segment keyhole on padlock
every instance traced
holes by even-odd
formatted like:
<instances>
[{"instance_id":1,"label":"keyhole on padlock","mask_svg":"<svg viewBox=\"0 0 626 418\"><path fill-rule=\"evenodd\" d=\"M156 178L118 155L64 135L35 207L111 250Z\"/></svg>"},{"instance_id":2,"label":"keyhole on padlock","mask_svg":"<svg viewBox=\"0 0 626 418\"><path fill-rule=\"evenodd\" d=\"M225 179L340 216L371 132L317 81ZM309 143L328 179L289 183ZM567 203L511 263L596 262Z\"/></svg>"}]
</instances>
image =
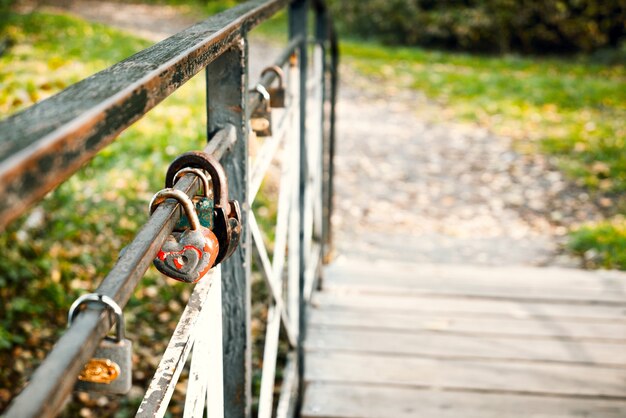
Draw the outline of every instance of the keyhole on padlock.
<instances>
[{"instance_id":1,"label":"keyhole on padlock","mask_svg":"<svg viewBox=\"0 0 626 418\"><path fill-rule=\"evenodd\" d=\"M182 269L189 260L187 256L181 255L183 256L178 256L174 261L175 266L180 269Z\"/></svg>"}]
</instances>

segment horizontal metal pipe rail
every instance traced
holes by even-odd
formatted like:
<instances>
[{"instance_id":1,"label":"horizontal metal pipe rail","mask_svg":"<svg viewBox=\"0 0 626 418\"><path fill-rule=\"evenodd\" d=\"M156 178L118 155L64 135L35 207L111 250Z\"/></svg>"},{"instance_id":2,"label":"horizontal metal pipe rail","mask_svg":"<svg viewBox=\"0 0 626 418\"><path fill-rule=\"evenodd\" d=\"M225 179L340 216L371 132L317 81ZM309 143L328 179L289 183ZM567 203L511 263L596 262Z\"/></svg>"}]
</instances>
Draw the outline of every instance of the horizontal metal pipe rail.
<instances>
[{"instance_id":1,"label":"horizontal metal pipe rail","mask_svg":"<svg viewBox=\"0 0 626 418\"><path fill-rule=\"evenodd\" d=\"M203 150L222 160L239 194L250 206L258 189L248 191L245 171L242 179L241 166L246 167L247 122L251 112L263 103L261 94L242 92L238 110L227 99L220 103L226 92L216 89L212 69L223 75L226 65L239 64L246 77L239 79L240 88L246 89L247 71L244 42L248 31L288 5L290 14L290 41L275 62L279 67L290 64L290 72L301 81L293 91L296 99L284 120L293 120L294 150L300 153L298 183L292 196L300 202L288 205L288 221L279 221L279 227L286 235L280 238L284 257L286 246L290 248L289 263L276 256L270 261L253 214L244 210L244 229L251 229L233 259L224 264L221 277L234 276L221 281L225 293L222 304L224 315L232 314L232 298L245 311L224 321L225 328L232 321L249 321L249 308L240 298L249 298L250 238L254 239L255 255L273 299L270 309L285 330L290 345L297 348L299 355L289 354L286 371L284 381L283 394L294 393L302 389L303 360L301 347L304 335L305 305L315 283L318 261L330 252L330 224L327 219L315 220L309 172L323 177L324 218L329 218L332 193L332 167L337 76L337 43L331 21L323 1L253 0L212 17L72 86L58 94L0 122L0 231L47 193L69 177L132 124L202 69L207 68L208 145ZM91 307L76 318L6 412L6 417L50 417L59 412L71 392L76 376L111 327L110 318L100 309ZM122 309L178 219L179 203L165 203L160 205L126 248L95 292L111 297ZM306 10L312 5L317 14L316 44L324 51L330 50L330 60L316 76L321 99L317 132L320 141L309 144L319 152L320 171L307 166L306 102L307 98L307 27L295 28L293 22L306 22ZM247 387L240 407L241 393L225 393L224 416L250 415L249 349L237 353L237 358L224 358L225 371L235 361L248 377L232 372L240 377L233 387L224 376L224 391ZM283 301L277 276L286 263L298 275L296 300ZM200 186L196 177L186 174L174 187L192 197ZM273 146L268 142L267 158L271 159L280 145L287 146L288 125ZM289 417L297 412L295 404L280 397L279 410ZM269 71L258 83L268 87L277 76ZM224 347L238 340L225 329ZM262 160L254 177L262 178L267 167ZM314 223L321 223L322 237L313 237ZM233 280L249 289L241 291L229 288ZM275 364L276 347L266 346ZM249 329L245 338L241 343L249 347ZM228 405L228 397L236 404Z\"/></svg>"}]
</instances>

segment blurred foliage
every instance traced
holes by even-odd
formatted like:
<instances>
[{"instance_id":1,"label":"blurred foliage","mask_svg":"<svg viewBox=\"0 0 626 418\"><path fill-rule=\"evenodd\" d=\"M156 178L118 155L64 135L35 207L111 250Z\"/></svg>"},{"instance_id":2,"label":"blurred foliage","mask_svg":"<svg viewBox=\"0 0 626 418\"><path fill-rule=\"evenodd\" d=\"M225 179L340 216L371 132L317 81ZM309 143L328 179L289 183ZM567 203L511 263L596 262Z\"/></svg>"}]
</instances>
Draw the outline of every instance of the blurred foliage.
<instances>
[{"instance_id":1,"label":"blurred foliage","mask_svg":"<svg viewBox=\"0 0 626 418\"><path fill-rule=\"evenodd\" d=\"M526 152L543 152L554 156L561 169L574 181L587 188L597 197L601 195L613 203L607 212L614 214L626 212L626 203L623 195L626 190L626 72L625 65L605 65L597 63L592 57L580 57L575 59L527 58L511 55L500 57L488 57L465 54L428 51L417 48L389 47L373 43L345 42L341 45L343 60L351 67L393 92L405 89L419 90L443 106L439 117L463 119L485 126L497 133L515 138L518 150ZM624 264L614 264L618 258L609 255L610 251L624 253L625 231L610 222L599 226L599 236L605 236L608 229L613 228L613 236L623 238L608 241L606 245L598 246L597 252L606 252L604 265L626 268ZM592 234L594 226L589 226L584 230Z\"/></svg>"},{"instance_id":2,"label":"blurred foliage","mask_svg":"<svg viewBox=\"0 0 626 418\"><path fill-rule=\"evenodd\" d=\"M0 55L11 42L4 32L6 26L7 26L10 14L11 7L15 2L15 0L0 0Z\"/></svg>"},{"instance_id":3,"label":"blurred foliage","mask_svg":"<svg viewBox=\"0 0 626 418\"><path fill-rule=\"evenodd\" d=\"M626 34L626 1L582 0L409 0L371 0L353 1L329 0L342 33L368 38L376 38L389 44L416 45L470 51L497 52L520 51L526 53L564 52L581 51L588 52L607 47L617 48Z\"/></svg>"},{"instance_id":4,"label":"blurred foliage","mask_svg":"<svg viewBox=\"0 0 626 418\"><path fill-rule=\"evenodd\" d=\"M210 15L219 13L235 6L240 3L242 3L246 0L142 0L141 3L150 4L164 4L174 6L190 6L195 9L194 13L201 13L205 15Z\"/></svg>"},{"instance_id":5,"label":"blurred foliage","mask_svg":"<svg viewBox=\"0 0 626 418\"><path fill-rule=\"evenodd\" d=\"M592 225L583 226L572 233L570 241L568 245L571 250L581 255L589 267L621 268L620 269L626 270L626 221L621 215L610 221L607 221Z\"/></svg>"},{"instance_id":6,"label":"blurred foliage","mask_svg":"<svg viewBox=\"0 0 626 418\"><path fill-rule=\"evenodd\" d=\"M131 241L148 216L146 207L153 193L163 187L166 166L180 153L204 147L206 120L204 97L204 74L199 74L121 135L115 142L103 150L88 164L0 234L0 297L3 302L0 306L0 412L4 409L65 329L67 310L77 295L94 290L114 264L121 249ZM37 13L22 15L12 13L8 17L7 31L16 43L0 60L0 113L8 116L50 95L149 46L149 42L103 25L88 23L67 15ZM165 278L150 267L125 309L127 336L134 341L133 389L128 397L76 394L62 416L133 416L190 294L190 286ZM175 417L181 413L184 386L177 389L170 411ZM255 206L263 218L263 213L273 216L272 201L263 197ZM255 296L255 302L264 304L268 298L261 293ZM264 334L264 322L260 322L255 335Z\"/></svg>"},{"instance_id":7,"label":"blurred foliage","mask_svg":"<svg viewBox=\"0 0 626 418\"><path fill-rule=\"evenodd\" d=\"M352 42L342 43L342 53L348 63L364 74L398 89L405 88L419 90L446 107L446 112L453 116L482 124L501 134L516 137L520 147L532 151L540 150L556 155L565 171L585 185L593 189L616 193L626 191L626 154L622 151L626 143L626 71L623 65L609 66L595 64L591 59L531 59L508 55L504 57L487 57L464 54L426 51L418 48L395 48Z\"/></svg>"},{"instance_id":8,"label":"blurred foliage","mask_svg":"<svg viewBox=\"0 0 626 418\"><path fill-rule=\"evenodd\" d=\"M0 82L2 86L0 93L0 113L7 116L53 94L88 75L106 67L148 46L148 42L127 35L102 25L89 25L67 16L41 14L21 15L10 13L7 17L8 24L4 31L16 43L5 56L0 57Z\"/></svg>"}]
</instances>

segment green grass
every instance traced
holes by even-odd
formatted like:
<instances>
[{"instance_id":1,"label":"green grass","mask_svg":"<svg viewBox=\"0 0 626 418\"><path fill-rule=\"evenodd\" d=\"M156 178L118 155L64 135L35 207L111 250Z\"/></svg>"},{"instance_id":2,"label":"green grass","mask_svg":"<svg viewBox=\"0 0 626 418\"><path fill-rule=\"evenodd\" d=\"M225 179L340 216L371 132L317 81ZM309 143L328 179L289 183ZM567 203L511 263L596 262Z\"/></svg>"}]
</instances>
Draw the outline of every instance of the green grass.
<instances>
[{"instance_id":1,"label":"green grass","mask_svg":"<svg viewBox=\"0 0 626 418\"><path fill-rule=\"evenodd\" d=\"M350 41L342 43L341 51L344 61L361 73L385 85L421 91L444 107L446 116L484 125L496 133L515 137L517 148L523 152L541 152L554 156L561 169L575 182L589 189L593 195L602 194L615 198L616 206L614 212L626 212L625 200L616 198L626 190L626 71L624 65L599 65L590 58L565 59L509 56L499 57L428 51L417 48L388 47L370 43ZM604 254L605 266L626 268L625 259L609 255L625 250L626 231L610 223L598 225L597 244L593 244L595 226L587 226L587 245ZM617 239L601 242L609 229ZM572 240L576 240L580 235L573 234Z\"/></svg>"},{"instance_id":2,"label":"green grass","mask_svg":"<svg viewBox=\"0 0 626 418\"><path fill-rule=\"evenodd\" d=\"M603 66L584 59L572 60L549 58L491 57L426 51L416 48L395 48L347 41L342 46L342 52L349 62L361 72L385 82L400 83L402 87L423 91L429 98L434 99L451 110L454 117L484 124L497 132L517 137L520 149L537 149L558 156L563 169L583 184L592 188L616 192L626 191L626 153L620 152L626 144L626 72L623 66Z\"/></svg>"},{"instance_id":3,"label":"green grass","mask_svg":"<svg viewBox=\"0 0 626 418\"><path fill-rule=\"evenodd\" d=\"M101 25L89 25L67 16L40 14L25 16L10 14L5 32L16 44L8 53L0 57L0 114L5 115L13 113L49 96L91 74L148 46L147 42L124 34Z\"/></svg>"},{"instance_id":4,"label":"green grass","mask_svg":"<svg viewBox=\"0 0 626 418\"><path fill-rule=\"evenodd\" d=\"M626 222L623 217L616 217L615 219L588 226L584 226L572 232L570 241L568 245L570 249L584 258L590 267L604 267L609 268L617 266L626 267Z\"/></svg>"}]
</instances>

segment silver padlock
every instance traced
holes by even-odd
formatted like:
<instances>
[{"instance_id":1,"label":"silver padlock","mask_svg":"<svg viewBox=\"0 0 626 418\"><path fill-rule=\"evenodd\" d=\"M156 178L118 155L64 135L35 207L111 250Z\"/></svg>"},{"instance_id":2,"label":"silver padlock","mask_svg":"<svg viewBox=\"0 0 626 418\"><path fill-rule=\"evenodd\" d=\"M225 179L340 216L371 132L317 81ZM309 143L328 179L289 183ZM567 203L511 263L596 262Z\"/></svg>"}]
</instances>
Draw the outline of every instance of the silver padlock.
<instances>
[{"instance_id":1,"label":"silver padlock","mask_svg":"<svg viewBox=\"0 0 626 418\"><path fill-rule=\"evenodd\" d=\"M272 135L272 129L271 110L270 103L271 97L266 88L262 84L257 84L251 92L258 93L262 96L262 101L258 107L253 112L250 119L250 126L258 137L267 137Z\"/></svg>"},{"instance_id":2,"label":"silver padlock","mask_svg":"<svg viewBox=\"0 0 626 418\"><path fill-rule=\"evenodd\" d=\"M282 69L278 66L274 65L266 68L261 72L261 79L266 73L272 72L276 74L278 81L278 87L268 87L267 90L270 96L270 108L285 108L285 96L286 94L283 80L284 76Z\"/></svg>"},{"instance_id":3,"label":"silver padlock","mask_svg":"<svg viewBox=\"0 0 626 418\"><path fill-rule=\"evenodd\" d=\"M115 337L106 336L100 343L94 354L93 358L85 365L79 376L74 389L79 391L100 392L116 394L125 394L130 391L132 384L132 341L124 338L124 322L122 310L113 299L107 296L92 293L80 296L71 306L68 315L68 328L72 323L82 305L88 303L99 303L105 305L109 313L113 313L116 318L116 333Z\"/></svg>"}]
</instances>

